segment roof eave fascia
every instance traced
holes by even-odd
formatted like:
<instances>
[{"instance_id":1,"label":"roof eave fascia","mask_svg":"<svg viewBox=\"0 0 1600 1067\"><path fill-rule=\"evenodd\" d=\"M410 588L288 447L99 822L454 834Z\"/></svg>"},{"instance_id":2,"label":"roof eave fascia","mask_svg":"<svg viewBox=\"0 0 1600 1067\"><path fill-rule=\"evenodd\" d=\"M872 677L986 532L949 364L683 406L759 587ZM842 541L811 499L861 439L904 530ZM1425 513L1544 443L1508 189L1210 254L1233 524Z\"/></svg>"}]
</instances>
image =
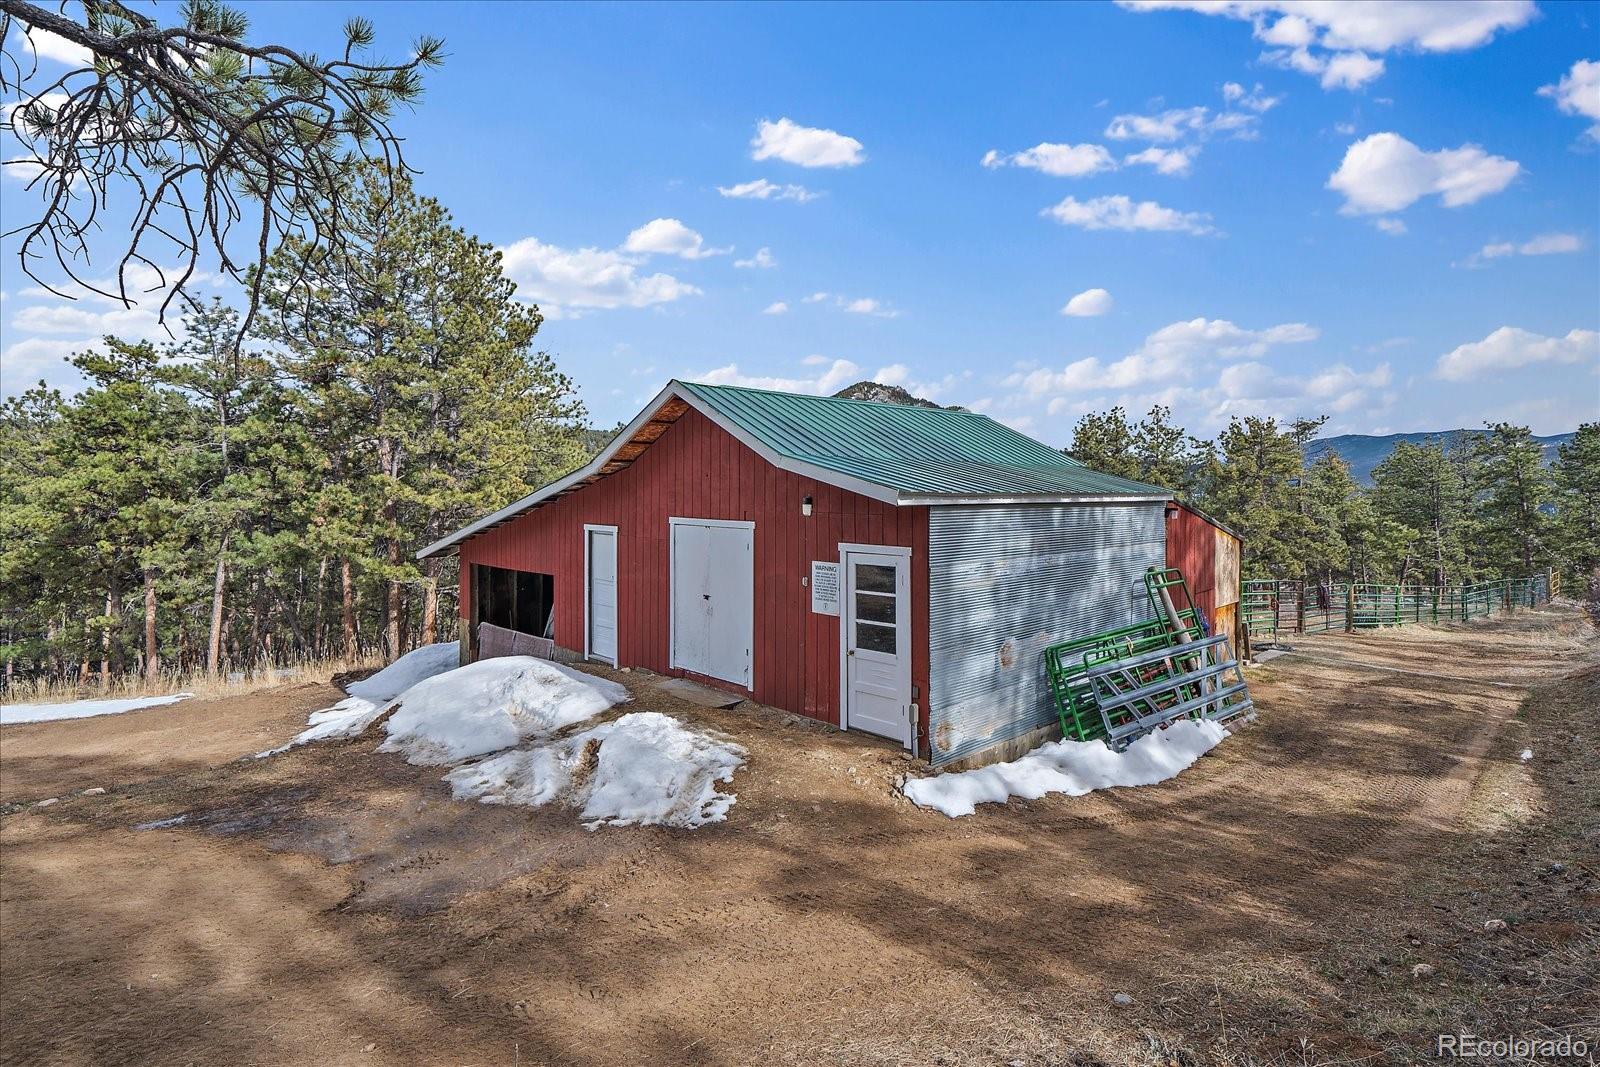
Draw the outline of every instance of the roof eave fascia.
<instances>
[{"instance_id":1,"label":"roof eave fascia","mask_svg":"<svg viewBox=\"0 0 1600 1067\"><path fill-rule=\"evenodd\" d=\"M1013 505L1036 504L1133 504L1164 503L1171 499L1170 494L1148 495L1065 494L1010 495L917 494L901 494L897 502L902 505L942 506L951 505Z\"/></svg>"},{"instance_id":2,"label":"roof eave fascia","mask_svg":"<svg viewBox=\"0 0 1600 1067\"><path fill-rule=\"evenodd\" d=\"M672 380L590 462L572 473L420 550L416 555L416 559L425 559L459 545L463 541L483 532L564 491L573 485L599 473L621 448L625 446L640 429L653 418L667 400L673 397L689 402L691 398Z\"/></svg>"}]
</instances>

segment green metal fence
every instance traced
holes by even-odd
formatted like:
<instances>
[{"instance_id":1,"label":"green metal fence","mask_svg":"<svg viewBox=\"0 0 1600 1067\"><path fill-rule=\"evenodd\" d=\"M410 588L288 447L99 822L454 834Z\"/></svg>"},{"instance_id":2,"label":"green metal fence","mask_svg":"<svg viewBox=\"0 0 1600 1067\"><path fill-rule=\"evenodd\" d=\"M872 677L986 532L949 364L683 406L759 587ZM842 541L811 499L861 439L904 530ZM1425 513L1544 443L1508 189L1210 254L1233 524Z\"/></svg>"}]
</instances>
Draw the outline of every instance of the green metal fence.
<instances>
[{"instance_id":1,"label":"green metal fence","mask_svg":"<svg viewBox=\"0 0 1600 1067\"><path fill-rule=\"evenodd\" d=\"M1548 575L1451 586L1436 586L1363 583L1324 583L1267 579L1244 580L1241 591L1241 614L1253 645L1274 644L1285 634L1367 629L1422 623L1464 621L1542 604L1550 599Z\"/></svg>"}]
</instances>

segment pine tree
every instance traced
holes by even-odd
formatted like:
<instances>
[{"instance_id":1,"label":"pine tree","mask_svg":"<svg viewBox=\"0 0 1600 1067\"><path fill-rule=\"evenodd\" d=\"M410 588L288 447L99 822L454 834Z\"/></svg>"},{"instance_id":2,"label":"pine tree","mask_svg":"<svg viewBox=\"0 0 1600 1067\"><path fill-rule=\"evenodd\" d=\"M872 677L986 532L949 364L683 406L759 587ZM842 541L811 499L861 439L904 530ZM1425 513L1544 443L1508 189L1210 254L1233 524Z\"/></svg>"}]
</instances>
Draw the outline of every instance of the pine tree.
<instances>
[{"instance_id":1,"label":"pine tree","mask_svg":"<svg viewBox=\"0 0 1600 1067\"><path fill-rule=\"evenodd\" d=\"M1503 577L1528 577L1547 564L1551 556L1550 533L1551 519L1544 511L1551 503L1551 477L1542 465L1542 449L1528 428L1506 423L1489 424L1487 433L1477 441L1476 452L1479 465L1478 479L1480 532L1491 568Z\"/></svg>"},{"instance_id":2,"label":"pine tree","mask_svg":"<svg viewBox=\"0 0 1600 1067\"><path fill-rule=\"evenodd\" d=\"M1208 508L1242 533L1245 544L1245 567L1249 575L1300 579L1317 565L1319 533L1315 519L1309 512L1304 487L1303 447L1315 434L1326 419L1298 419L1281 429L1275 419L1251 417L1233 420L1206 452L1200 478Z\"/></svg>"},{"instance_id":3,"label":"pine tree","mask_svg":"<svg viewBox=\"0 0 1600 1067\"><path fill-rule=\"evenodd\" d=\"M312 505L321 545L340 560L345 643L353 644L355 586L364 578L382 584L382 646L391 657L403 652L408 591L420 586L423 637L433 637L438 617L439 563L420 573L411 553L473 515L497 508L583 461L578 432L583 409L548 357L530 350L541 319L535 308L517 302L493 249L460 231L437 201L417 195L406 178L369 167L359 171L347 196L351 216L344 253L329 256L292 241L274 255L262 336L281 347L280 368L297 382L297 403L310 440L323 455L327 473Z\"/></svg>"},{"instance_id":4,"label":"pine tree","mask_svg":"<svg viewBox=\"0 0 1600 1067\"><path fill-rule=\"evenodd\" d=\"M1196 461L1191 442L1183 429L1171 424L1171 408L1156 404L1138 425L1135 432L1133 451L1138 467L1138 480L1167 488L1176 493L1187 494L1192 486Z\"/></svg>"},{"instance_id":5,"label":"pine tree","mask_svg":"<svg viewBox=\"0 0 1600 1067\"><path fill-rule=\"evenodd\" d=\"M249 420L259 417L265 400L275 388L267 358L244 349L239 342L239 315L215 297L211 304L197 308L184 317L186 340L168 347L164 363L157 371L158 377L193 398L204 412L213 462L212 479L196 488L192 522L215 548L206 649L206 670L214 675L219 671L223 644L223 624L231 537L249 527L255 496L250 490L253 458L242 453Z\"/></svg>"},{"instance_id":6,"label":"pine tree","mask_svg":"<svg viewBox=\"0 0 1600 1067\"><path fill-rule=\"evenodd\" d=\"M1135 433L1122 408L1118 406L1105 413L1087 413L1080 418L1074 429L1072 447L1067 451L1070 456L1094 470L1105 474L1132 479L1139 478L1140 464L1135 451Z\"/></svg>"},{"instance_id":7,"label":"pine tree","mask_svg":"<svg viewBox=\"0 0 1600 1067\"><path fill-rule=\"evenodd\" d=\"M1571 440L1561 445L1553 469L1556 492L1556 525L1562 563L1562 576L1577 590L1585 590L1594 582L1600 582L1600 422L1581 424Z\"/></svg>"},{"instance_id":8,"label":"pine tree","mask_svg":"<svg viewBox=\"0 0 1600 1067\"><path fill-rule=\"evenodd\" d=\"M1383 518L1416 530L1415 558L1424 582L1439 585L1467 579L1466 530L1469 504L1467 488L1458 465L1452 462L1442 446L1434 442L1416 444L1402 440L1385 460L1374 467L1372 501Z\"/></svg>"}]
</instances>

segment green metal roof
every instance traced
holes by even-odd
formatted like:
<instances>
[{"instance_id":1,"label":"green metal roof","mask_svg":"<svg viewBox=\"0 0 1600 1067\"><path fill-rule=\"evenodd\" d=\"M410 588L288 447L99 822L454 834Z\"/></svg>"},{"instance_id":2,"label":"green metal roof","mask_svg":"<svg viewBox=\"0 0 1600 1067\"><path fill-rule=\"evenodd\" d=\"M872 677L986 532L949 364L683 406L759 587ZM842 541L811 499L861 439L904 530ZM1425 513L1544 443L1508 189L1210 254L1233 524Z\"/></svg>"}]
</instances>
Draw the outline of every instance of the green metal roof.
<instances>
[{"instance_id":1,"label":"green metal roof","mask_svg":"<svg viewBox=\"0 0 1600 1067\"><path fill-rule=\"evenodd\" d=\"M640 448L634 437L673 402L697 409L776 466L894 504L1150 500L1171 498L1166 489L1096 472L1046 445L977 413L673 381L586 466L420 550L419 559L449 551L465 540L627 466Z\"/></svg>"},{"instance_id":2,"label":"green metal roof","mask_svg":"<svg viewBox=\"0 0 1600 1067\"><path fill-rule=\"evenodd\" d=\"M678 382L678 386L778 454L911 496L992 497L1067 496L1150 498L1169 494L1159 487L1096 472L1051 447L1026 436L985 415L963 411L787 393L733 386Z\"/></svg>"}]
</instances>

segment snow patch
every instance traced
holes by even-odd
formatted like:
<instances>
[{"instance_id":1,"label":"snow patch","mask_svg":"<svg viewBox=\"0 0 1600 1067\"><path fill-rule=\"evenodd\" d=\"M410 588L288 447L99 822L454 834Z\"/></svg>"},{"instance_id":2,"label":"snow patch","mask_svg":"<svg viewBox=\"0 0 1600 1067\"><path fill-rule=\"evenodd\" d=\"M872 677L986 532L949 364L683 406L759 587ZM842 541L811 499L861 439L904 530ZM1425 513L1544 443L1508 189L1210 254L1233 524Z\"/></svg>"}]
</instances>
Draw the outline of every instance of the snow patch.
<instances>
[{"instance_id":1,"label":"snow patch","mask_svg":"<svg viewBox=\"0 0 1600 1067\"><path fill-rule=\"evenodd\" d=\"M731 782L733 774L744 763L745 751L735 744L656 712L632 713L546 745L506 752L452 771L444 777L457 799L475 799L483 803L542 806L558 799L579 810L588 830L604 825L664 825L690 828L724 820L737 796L716 791L716 782Z\"/></svg>"},{"instance_id":2,"label":"snow patch","mask_svg":"<svg viewBox=\"0 0 1600 1067\"><path fill-rule=\"evenodd\" d=\"M1180 721L1141 737L1119 753L1101 741L1084 742L1065 740L1044 744L1014 761L971 770L905 781L901 791L918 806L939 811L952 818L973 814L979 803L1004 803L1013 796L1032 800L1053 792L1079 796L1098 789L1152 785L1175 777L1228 736L1224 726L1203 719Z\"/></svg>"},{"instance_id":3,"label":"snow patch","mask_svg":"<svg viewBox=\"0 0 1600 1067\"><path fill-rule=\"evenodd\" d=\"M514 656L478 661L423 680L400 695L398 710L386 721L387 738L378 751L401 753L413 765L445 765L508 748L531 739L546 737L567 726L592 717L630 698L626 689L619 684L533 657Z\"/></svg>"},{"instance_id":4,"label":"snow patch","mask_svg":"<svg viewBox=\"0 0 1600 1067\"><path fill-rule=\"evenodd\" d=\"M163 696L116 699L103 699L41 704L13 704L0 706L0 725L7 725L119 714L147 708L169 705L193 697L189 692Z\"/></svg>"},{"instance_id":5,"label":"snow patch","mask_svg":"<svg viewBox=\"0 0 1600 1067\"><path fill-rule=\"evenodd\" d=\"M345 687L349 696L332 707L312 713L308 721L308 729L294 739L291 745L323 740L358 736L399 696L420 682L456 668L459 662L460 652L458 642L442 642L414 649L374 674Z\"/></svg>"},{"instance_id":6,"label":"snow patch","mask_svg":"<svg viewBox=\"0 0 1600 1067\"><path fill-rule=\"evenodd\" d=\"M1525 762L1530 761L1534 755L1532 748L1526 748L1521 752L1520 757L1521 761Z\"/></svg>"},{"instance_id":7,"label":"snow patch","mask_svg":"<svg viewBox=\"0 0 1600 1067\"><path fill-rule=\"evenodd\" d=\"M374 722L395 698L422 681L453 669L459 662L459 643L443 642L416 648L372 675L346 687L347 697L330 707L315 711L308 717L308 728L283 747L259 754L265 757L305 743L358 736Z\"/></svg>"}]
</instances>

